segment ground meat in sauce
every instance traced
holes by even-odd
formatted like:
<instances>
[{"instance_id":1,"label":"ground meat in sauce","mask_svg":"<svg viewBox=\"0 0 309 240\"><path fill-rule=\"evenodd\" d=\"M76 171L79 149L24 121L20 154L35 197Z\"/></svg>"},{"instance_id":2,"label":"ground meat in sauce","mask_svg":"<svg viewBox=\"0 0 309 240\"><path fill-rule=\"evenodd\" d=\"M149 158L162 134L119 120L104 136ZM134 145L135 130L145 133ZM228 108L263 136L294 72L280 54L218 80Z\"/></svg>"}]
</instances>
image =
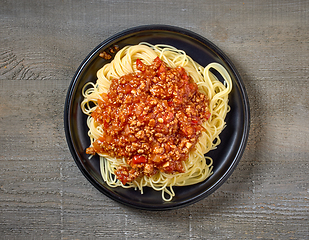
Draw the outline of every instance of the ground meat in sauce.
<instances>
[{"instance_id":1,"label":"ground meat in sauce","mask_svg":"<svg viewBox=\"0 0 309 240\"><path fill-rule=\"evenodd\" d=\"M183 163L188 157L189 152L193 149L203 129L201 125L210 115L208 108L209 101L207 97L198 91L197 84L193 82L182 67L170 68L157 57L151 65L145 65L138 58L136 65L139 72L123 76L118 79L113 79L108 94L101 94L102 100L98 99L98 105L92 115L96 122L102 125L104 132L103 136L96 140L91 147L85 151L89 154L102 153L114 157L124 157L129 166L122 166L115 171L115 175L124 184L144 175L151 176L159 171L169 173L184 172Z\"/></svg>"}]
</instances>

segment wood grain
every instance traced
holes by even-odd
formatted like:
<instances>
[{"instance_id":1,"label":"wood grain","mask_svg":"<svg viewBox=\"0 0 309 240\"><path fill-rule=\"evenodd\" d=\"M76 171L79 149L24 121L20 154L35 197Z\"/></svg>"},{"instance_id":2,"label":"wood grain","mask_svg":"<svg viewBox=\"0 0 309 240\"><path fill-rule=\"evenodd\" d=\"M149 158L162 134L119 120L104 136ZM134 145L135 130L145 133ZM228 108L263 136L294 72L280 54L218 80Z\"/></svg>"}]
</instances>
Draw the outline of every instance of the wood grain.
<instances>
[{"instance_id":1,"label":"wood grain","mask_svg":"<svg viewBox=\"0 0 309 240\"><path fill-rule=\"evenodd\" d=\"M309 98L307 92L309 81L309 2L304 0L294 1L185 1L138 1L88 1L84 0L72 1L28 1L2 1L0 12L0 234L0 239L309 239L309 163ZM151 212L133 209L117 203L98 192L83 176L75 164L66 144L63 126L63 111L67 89L77 67L93 48L112 34L137 25L154 23L175 25L189 29L211 40L227 54L239 71L248 92L251 112L251 130L246 150L237 168L225 184L204 200L185 208L163 212Z\"/></svg>"}]
</instances>

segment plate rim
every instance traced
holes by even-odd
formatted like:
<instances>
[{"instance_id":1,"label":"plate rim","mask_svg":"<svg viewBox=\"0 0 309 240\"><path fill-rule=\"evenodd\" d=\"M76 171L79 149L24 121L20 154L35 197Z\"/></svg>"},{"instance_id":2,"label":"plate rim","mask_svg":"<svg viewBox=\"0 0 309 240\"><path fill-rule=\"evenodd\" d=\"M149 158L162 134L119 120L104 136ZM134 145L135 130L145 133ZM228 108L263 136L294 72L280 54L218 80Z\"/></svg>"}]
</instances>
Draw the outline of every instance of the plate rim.
<instances>
[{"instance_id":1,"label":"plate rim","mask_svg":"<svg viewBox=\"0 0 309 240\"><path fill-rule=\"evenodd\" d=\"M214 44L206 38L190 30L176 26L157 24L153 24L149 25L142 25L129 28L119 32L104 40L89 53L78 67L69 85L65 99L64 112L64 127L67 143L72 156L79 169L89 182L102 193L114 200L120 203L134 208L146 210L168 210L181 208L195 203L207 197L219 188L231 175L237 166L245 150L248 139L250 128L250 108L248 96L244 84L240 75L232 62L222 50L221 50ZM238 149L233 160L226 171L213 185L208 188L206 194L205 191L186 201L173 205L164 205L164 203L159 206L151 206L139 205L127 199L124 202L123 198L118 197L99 183L82 165L78 156L74 148L70 131L69 114L70 104L72 100L72 95L78 79L84 67L92 58L95 55L101 50L101 48L118 39L124 36L145 31L156 31L165 31L188 36L200 42L205 45L209 46L214 50L216 54L224 59L224 61L230 68L237 80L239 91L241 92L243 108L244 124Z\"/></svg>"}]
</instances>

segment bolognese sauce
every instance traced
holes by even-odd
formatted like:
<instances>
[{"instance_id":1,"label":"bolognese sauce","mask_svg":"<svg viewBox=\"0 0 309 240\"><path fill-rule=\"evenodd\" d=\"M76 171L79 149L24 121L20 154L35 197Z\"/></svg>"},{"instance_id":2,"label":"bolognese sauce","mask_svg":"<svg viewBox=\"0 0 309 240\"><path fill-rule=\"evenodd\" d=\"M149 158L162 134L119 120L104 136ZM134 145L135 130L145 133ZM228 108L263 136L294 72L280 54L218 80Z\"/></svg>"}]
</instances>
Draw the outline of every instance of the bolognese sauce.
<instances>
[{"instance_id":1,"label":"bolognese sauce","mask_svg":"<svg viewBox=\"0 0 309 240\"><path fill-rule=\"evenodd\" d=\"M209 101L208 97L200 92L197 85L182 67L170 68L157 57L150 66L137 59L136 64L138 72L126 75L112 81L108 93L102 94L95 111L91 115L97 123L101 125L104 130L103 135L93 142L92 147L87 148L86 154L106 154L112 157L125 158L128 166L122 166L115 170L116 177L124 184L144 175L151 176L159 171L172 174L184 172L183 162L187 160L190 151L194 148L203 129L202 123L210 117L210 113L208 109Z\"/></svg>"}]
</instances>

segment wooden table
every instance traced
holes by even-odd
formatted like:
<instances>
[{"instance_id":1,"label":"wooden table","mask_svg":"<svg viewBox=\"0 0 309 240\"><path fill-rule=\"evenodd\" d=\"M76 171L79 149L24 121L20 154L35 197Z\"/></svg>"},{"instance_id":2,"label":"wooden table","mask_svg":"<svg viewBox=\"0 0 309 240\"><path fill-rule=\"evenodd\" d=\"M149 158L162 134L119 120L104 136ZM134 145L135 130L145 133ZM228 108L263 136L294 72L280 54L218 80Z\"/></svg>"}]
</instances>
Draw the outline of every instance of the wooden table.
<instances>
[{"instance_id":1,"label":"wooden table","mask_svg":"<svg viewBox=\"0 0 309 240\"><path fill-rule=\"evenodd\" d=\"M308 95L309 73L309 2L305 0L293 1L185 1L137 1L83 1L33 1L1 1L0 18L0 140L1 145L0 162L0 239L228 239L309 239L309 99ZM86 180L77 167L70 153L65 139L63 123L63 111L67 89L76 69L89 52L103 40L120 31L140 24L168 24L189 29L209 39L225 52L233 62L241 75L248 93L251 112L251 128L247 146L241 161L227 182L214 193L200 202L181 209L162 212L152 212L134 209L115 202L99 192Z\"/></svg>"}]
</instances>

